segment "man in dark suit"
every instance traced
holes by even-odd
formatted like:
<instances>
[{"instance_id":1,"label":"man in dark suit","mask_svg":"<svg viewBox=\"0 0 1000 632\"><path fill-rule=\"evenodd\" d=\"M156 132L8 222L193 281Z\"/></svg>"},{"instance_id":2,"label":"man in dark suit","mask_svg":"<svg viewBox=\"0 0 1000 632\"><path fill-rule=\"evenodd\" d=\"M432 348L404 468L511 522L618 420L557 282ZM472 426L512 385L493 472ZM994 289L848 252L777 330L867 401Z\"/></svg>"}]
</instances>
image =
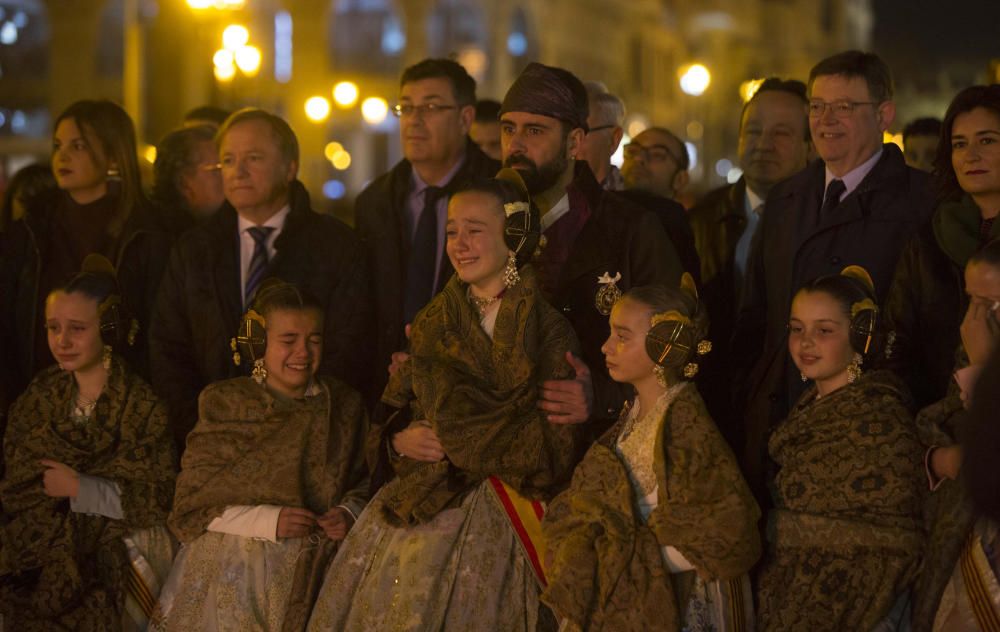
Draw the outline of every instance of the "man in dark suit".
<instances>
[{"instance_id":1,"label":"man in dark suit","mask_svg":"<svg viewBox=\"0 0 1000 632\"><path fill-rule=\"evenodd\" d=\"M773 424L782 420L805 386L788 365L787 324L793 295L805 282L823 275L840 273L847 265L861 265L871 274L880 303L884 302L903 243L932 213L926 175L905 165L902 153L895 145L882 143L882 134L892 123L895 113L890 71L875 54L850 51L824 59L811 70L809 81L809 121L812 140L821 159L771 190L751 250L733 344L738 383L747 385L744 461L749 482L762 499L769 476L765 450ZM740 378L752 367L747 380Z\"/></svg>"},{"instance_id":2,"label":"man in dark suit","mask_svg":"<svg viewBox=\"0 0 1000 632\"><path fill-rule=\"evenodd\" d=\"M701 297L708 310L710 321L709 339L714 343L713 353L703 360L697 382L713 419L736 450L741 444L742 427L732 407L729 344L752 239L758 226L766 198L775 184L792 176L806 166L811 149L807 111L806 85L799 81L768 78L743 108L739 129L738 159L743 175L737 182L709 192L689 213L690 223L701 266Z\"/></svg>"},{"instance_id":3,"label":"man in dark suit","mask_svg":"<svg viewBox=\"0 0 1000 632\"><path fill-rule=\"evenodd\" d=\"M197 420L197 397L208 383L246 373L234 365L230 341L263 279L275 276L310 291L324 303L324 343L319 372L334 375L363 391L370 373L370 355L359 351L359 344L371 339L369 281L361 245L350 228L335 218L311 211L308 195L296 178L299 158L297 138L284 120L265 111L247 108L232 115L217 134L226 203L220 211L185 234L175 245L159 292L151 328L152 385L167 403L170 421L179 450L183 451L186 436Z\"/></svg>"},{"instance_id":4,"label":"man in dark suit","mask_svg":"<svg viewBox=\"0 0 1000 632\"><path fill-rule=\"evenodd\" d=\"M587 128L588 107L587 94L581 81L567 70L531 63L506 93L501 112L501 138L505 166L519 170L540 212L543 233L547 242L536 261L542 286L551 303L568 317L581 341L584 358L572 362L577 371L577 380L547 382L540 407L548 411L552 422L578 422L592 417L596 429L615 420L631 388L613 382L608 374L600 348L609 336L608 303L599 300L611 291L609 280L617 278L617 287L623 291L633 286L657 283L677 286L682 269L675 251L655 216L613 193L603 190L585 161L574 161Z\"/></svg>"},{"instance_id":5,"label":"man in dark suit","mask_svg":"<svg viewBox=\"0 0 1000 632\"><path fill-rule=\"evenodd\" d=\"M475 113L475 82L459 64L449 59L428 59L406 69L402 74L399 103L394 110L400 121L400 137L404 158L389 171L376 179L359 195L355 205L355 225L359 236L365 245L375 293L377 351L374 362L374 395L379 396L386 382L392 354L406 349L405 327L434 294L441 290L454 272L444 251L447 205L451 194L476 178L494 176L501 166L487 156L468 137Z\"/></svg>"}]
</instances>

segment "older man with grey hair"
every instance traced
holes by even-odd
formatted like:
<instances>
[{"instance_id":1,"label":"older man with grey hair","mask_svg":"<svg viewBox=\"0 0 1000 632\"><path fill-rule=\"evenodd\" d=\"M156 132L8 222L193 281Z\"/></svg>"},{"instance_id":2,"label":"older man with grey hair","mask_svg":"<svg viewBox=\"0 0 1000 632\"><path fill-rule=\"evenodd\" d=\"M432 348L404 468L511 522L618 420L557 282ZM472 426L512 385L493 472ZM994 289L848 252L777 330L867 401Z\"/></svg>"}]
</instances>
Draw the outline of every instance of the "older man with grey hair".
<instances>
[{"instance_id":1,"label":"older man with grey hair","mask_svg":"<svg viewBox=\"0 0 1000 632\"><path fill-rule=\"evenodd\" d=\"M624 188L624 181L618 168L611 164L611 158L617 150L622 140L624 133L625 106L621 99L608 91L603 83L595 81L584 82L589 102L588 128L576 158L586 160L595 177L605 190L620 191Z\"/></svg>"}]
</instances>

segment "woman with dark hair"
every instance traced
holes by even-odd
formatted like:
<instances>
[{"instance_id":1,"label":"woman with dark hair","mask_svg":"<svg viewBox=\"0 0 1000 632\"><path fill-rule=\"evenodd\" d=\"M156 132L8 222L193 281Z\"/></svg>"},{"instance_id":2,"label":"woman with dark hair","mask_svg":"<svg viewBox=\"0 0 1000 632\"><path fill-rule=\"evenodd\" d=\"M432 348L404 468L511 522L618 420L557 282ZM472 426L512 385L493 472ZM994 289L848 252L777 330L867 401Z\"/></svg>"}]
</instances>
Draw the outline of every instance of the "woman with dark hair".
<instances>
[{"instance_id":1,"label":"woman with dark hair","mask_svg":"<svg viewBox=\"0 0 1000 632\"><path fill-rule=\"evenodd\" d=\"M50 165L35 163L26 166L17 171L10 180L4 194L3 206L0 212L0 234L9 229L12 224L23 217L28 207L36 197L54 188L55 182Z\"/></svg>"},{"instance_id":2,"label":"woman with dark hair","mask_svg":"<svg viewBox=\"0 0 1000 632\"><path fill-rule=\"evenodd\" d=\"M771 436L768 453L779 468L772 492L775 505L768 522L768 549L758 579L758 629L766 631L811 630L893 631L906 617L910 589L917 571L923 544L921 517L922 450L915 431L905 387L890 371L866 370L883 347L880 316L871 279L863 269L852 265L840 275L825 276L806 284L794 297L789 322L789 350L803 380L813 384Z\"/></svg>"},{"instance_id":3,"label":"woman with dark hair","mask_svg":"<svg viewBox=\"0 0 1000 632\"><path fill-rule=\"evenodd\" d=\"M539 599L544 580L539 522L546 502L567 481L578 458L576 427L550 423L538 405L543 381L571 377L567 354L579 346L569 322L544 300L529 260L540 238L539 219L515 170L502 170L497 180L476 182L451 197L448 208L446 251L457 274L414 318L408 359L391 377L381 401L405 425L409 419L426 426L438 447L424 452L399 454L393 446L388 422L377 424L370 433L369 462L387 459L396 477L383 486L358 520L328 572L308 627L313 631L418 630L503 630L512 632L548 629L556 623Z\"/></svg>"},{"instance_id":4,"label":"woman with dark hair","mask_svg":"<svg viewBox=\"0 0 1000 632\"><path fill-rule=\"evenodd\" d=\"M697 373L697 358L710 350L707 314L698 299L692 279L685 272L679 289L657 286L634 287L615 303L610 315L611 336L601 347L612 379L635 386L636 396L614 427L591 448L575 471L570 487L551 502L543 524L549 556L544 600L565 623L563 629L623 631L657 630L699 632L751 629L753 622L753 603L748 572L760 557L759 510L732 453L712 421L691 378Z\"/></svg>"},{"instance_id":5,"label":"woman with dark hair","mask_svg":"<svg viewBox=\"0 0 1000 632\"><path fill-rule=\"evenodd\" d=\"M183 545L161 595L157 624L169 630L303 630L327 564L366 503L368 483L364 467L363 442L368 420L359 394L336 378L316 375L322 355L323 309L316 297L286 282L270 278L262 283L234 341L234 362L252 364L252 376L216 382L200 393L198 423L188 436L168 525Z\"/></svg>"},{"instance_id":6,"label":"woman with dark hair","mask_svg":"<svg viewBox=\"0 0 1000 632\"><path fill-rule=\"evenodd\" d=\"M913 631L918 632L942 631L955 632L997 629L1000 624L1000 572L998 526L995 516L990 516L991 503L979 501L977 508L970 500L970 496L990 496L981 492L994 486L997 458L996 441L982 432L981 423L971 422L966 409L977 404L972 394L981 397L982 372L1000 340L1000 240L993 240L970 257L963 276L969 305L960 329L962 344L953 380L945 397L920 412L916 421L923 443L928 448L925 459L931 491L926 511L929 536L924 562L914 590ZM995 514L997 491L993 489L992 509ZM988 424L996 425L996 409Z\"/></svg>"},{"instance_id":7,"label":"woman with dark hair","mask_svg":"<svg viewBox=\"0 0 1000 632\"><path fill-rule=\"evenodd\" d=\"M46 333L39 325L49 291L71 279L87 255L97 252L115 263L123 300L139 324L137 344L121 353L143 378L148 374L145 335L149 321L149 312L169 250L169 238L151 215L141 188L134 130L131 119L120 106L108 101L78 101L65 110L54 122L52 168L58 189L36 199L28 208L25 217L4 234L3 265L0 269L0 358L0 388L11 400L23 390L31 376L54 362L47 351Z\"/></svg>"},{"instance_id":8,"label":"woman with dark hair","mask_svg":"<svg viewBox=\"0 0 1000 632\"><path fill-rule=\"evenodd\" d=\"M0 526L0 608L4 629L30 631L144 629L159 589L170 568L175 547L165 525L173 494L175 471L173 445L167 430L165 410L148 385L123 363L119 354L127 346L131 328L109 261L93 254L84 263L84 269L66 285L49 293L46 301L44 327L49 348L57 364L41 371L13 405L4 442L5 470L0 485L4 519Z\"/></svg>"},{"instance_id":9,"label":"woman with dark hair","mask_svg":"<svg viewBox=\"0 0 1000 632\"><path fill-rule=\"evenodd\" d=\"M935 175L938 185L938 202L931 221L912 238L902 252L886 305L888 325L895 335L887 355L887 366L903 376L920 408L939 400L945 395L955 360L955 351L959 344L959 326L968 303L964 291L963 271L972 253L989 240L1000 235L1000 222L995 221L1000 209L1000 84L968 87L956 96L946 112L935 160Z\"/></svg>"},{"instance_id":10,"label":"woman with dark hair","mask_svg":"<svg viewBox=\"0 0 1000 632\"><path fill-rule=\"evenodd\" d=\"M215 142L216 127L208 125L196 125L179 128L167 134L157 146L156 160L153 167L154 179L151 198L154 204L175 235L179 234L199 221L215 213L225 201L217 148Z\"/></svg>"}]
</instances>

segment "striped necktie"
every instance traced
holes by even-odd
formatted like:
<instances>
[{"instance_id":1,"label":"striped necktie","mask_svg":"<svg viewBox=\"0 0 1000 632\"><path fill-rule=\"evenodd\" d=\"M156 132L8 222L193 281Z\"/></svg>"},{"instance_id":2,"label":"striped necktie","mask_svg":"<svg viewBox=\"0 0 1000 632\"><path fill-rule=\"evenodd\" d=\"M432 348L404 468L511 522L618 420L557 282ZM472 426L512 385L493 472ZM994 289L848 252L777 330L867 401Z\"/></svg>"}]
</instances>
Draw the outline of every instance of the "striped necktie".
<instances>
[{"instance_id":1,"label":"striped necktie","mask_svg":"<svg viewBox=\"0 0 1000 632\"><path fill-rule=\"evenodd\" d=\"M274 231L274 227L260 226L256 226L246 229L254 241L254 250L247 271L244 292L244 306L249 305L258 286L262 280L268 264L268 258L267 241L270 234Z\"/></svg>"}]
</instances>

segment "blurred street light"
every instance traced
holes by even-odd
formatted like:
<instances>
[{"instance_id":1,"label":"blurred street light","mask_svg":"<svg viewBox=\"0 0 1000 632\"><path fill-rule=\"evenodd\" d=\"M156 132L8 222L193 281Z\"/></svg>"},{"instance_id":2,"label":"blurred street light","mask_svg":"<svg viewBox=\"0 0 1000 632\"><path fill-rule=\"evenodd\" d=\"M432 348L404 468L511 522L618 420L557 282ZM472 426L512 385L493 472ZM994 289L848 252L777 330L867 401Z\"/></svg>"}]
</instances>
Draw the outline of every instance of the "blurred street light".
<instances>
[{"instance_id":1,"label":"blurred street light","mask_svg":"<svg viewBox=\"0 0 1000 632\"><path fill-rule=\"evenodd\" d=\"M340 152L345 151L341 143L337 142L330 142L325 146L324 150L324 154L326 158L332 162L335 156Z\"/></svg>"},{"instance_id":2,"label":"blurred street light","mask_svg":"<svg viewBox=\"0 0 1000 632\"><path fill-rule=\"evenodd\" d=\"M345 170L350 167L352 159L350 155L347 151L343 150L334 155L333 159L331 161L334 167L339 170Z\"/></svg>"},{"instance_id":3,"label":"blurred street light","mask_svg":"<svg viewBox=\"0 0 1000 632\"><path fill-rule=\"evenodd\" d=\"M260 50L254 46L243 46L235 52L235 62L237 67L248 77L253 77L257 75L261 66L262 55Z\"/></svg>"},{"instance_id":4,"label":"blurred street light","mask_svg":"<svg viewBox=\"0 0 1000 632\"><path fill-rule=\"evenodd\" d=\"M306 100L305 105L305 112L310 121L318 123L325 121L329 117L331 108L329 100L321 96L313 96Z\"/></svg>"},{"instance_id":5,"label":"blurred street light","mask_svg":"<svg viewBox=\"0 0 1000 632\"><path fill-rule=\"evenodd\" d=\"M225 49L235 52L247 45L249 38L249 31L245 26L238 24L231 24L224 29L222 37L223 45Z\"/></svg>"},{"instance_id":6,"label":"blurred street light","mask_svg":"<svg viewBox=\"0 0 1000 632\"><path fill-rule=\"evenodd\" d=\"M358 87L355 83L348 81L341 81L334 86L332 93L334 100L338 106L344 109L352 107L356 104L359 97L359 91Z\"/></svg>"},{"instance_id":7,"label":"blurred street light","mask_svg":"<svg viewBox=\"0 0 1000 632\"><path fill-rule=\"evenodd\" d=\"M711 76L709 71L703 64L695 63L681 69L680 76L680 86L683 92L689 95L696 96L703 94L710 84L711 80Z\"/></svg>"},{"instance_id":8,"label":"blurred street light","mask_svg":"<svg viewBox=\"0 0 1000 632\"><path fill-rule=\"evenodd\" d=\"M378 125L385 121L388 115L388 104L386 100L380 97L369 97L362 102L361 106L362 116L366 122L372 125Z\"/></svg>"}]
</instances>

